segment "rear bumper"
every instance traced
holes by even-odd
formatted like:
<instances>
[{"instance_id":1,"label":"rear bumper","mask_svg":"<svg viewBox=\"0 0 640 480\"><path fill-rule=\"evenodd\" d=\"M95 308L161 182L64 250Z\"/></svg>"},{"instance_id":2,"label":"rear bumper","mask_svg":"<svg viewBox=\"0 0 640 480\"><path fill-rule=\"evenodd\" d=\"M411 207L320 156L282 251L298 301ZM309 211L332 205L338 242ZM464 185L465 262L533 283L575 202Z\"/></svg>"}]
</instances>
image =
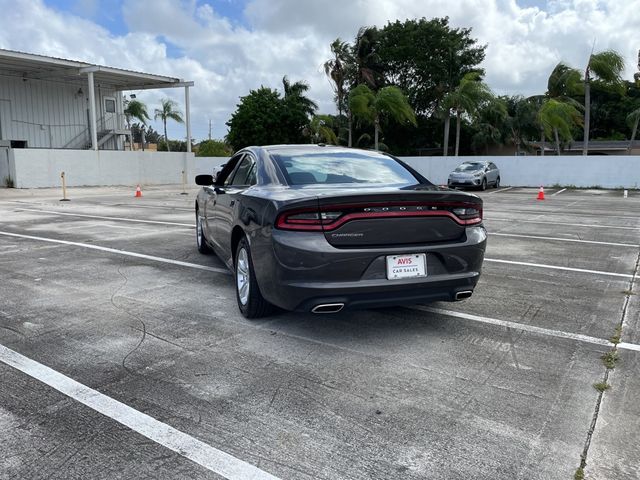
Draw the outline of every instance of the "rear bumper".
<instances>
[{"instance_id":1,"label":"rear bumper","mask_svg":"<svg viewBox=\"0 0 640 480\"><path fill-rule=\"evenodd\" d=\"M460 241L433 245L393 247L389 248L339 249L330 245L322 234L272 230L272 250L262 249L262 254L254 258L255 271L262 294L268 301L286 310L307 311L320 304L343 303L346 308L367 308L396 305L405 305L442 300L453 301L457 292L474 289L480 275L486 244L486 231L481 225L465 228L465 233ZM428 277L410 279L390 280L386 279L386 255L426 253Z\"/></svg>"}]
</instances>

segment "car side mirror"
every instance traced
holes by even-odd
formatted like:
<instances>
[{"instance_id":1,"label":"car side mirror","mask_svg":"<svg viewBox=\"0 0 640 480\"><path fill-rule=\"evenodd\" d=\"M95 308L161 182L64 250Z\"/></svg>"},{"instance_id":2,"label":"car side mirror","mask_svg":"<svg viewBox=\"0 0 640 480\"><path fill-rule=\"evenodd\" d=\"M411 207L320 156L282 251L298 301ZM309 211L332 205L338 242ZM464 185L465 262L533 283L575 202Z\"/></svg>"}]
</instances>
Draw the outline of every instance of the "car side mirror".
<instances>
[{"instance_id":1,"label":"car side mirror","mask_svg":"<svg viewBox=\"0 0 640 480\"><path fill-rule=\"evenodd\" d=\"M203 174L201 175L197 175L195 178L195 183L200 186L209 186L213 185L214 182L213 175Z\"/></svg>"}]
</instances>

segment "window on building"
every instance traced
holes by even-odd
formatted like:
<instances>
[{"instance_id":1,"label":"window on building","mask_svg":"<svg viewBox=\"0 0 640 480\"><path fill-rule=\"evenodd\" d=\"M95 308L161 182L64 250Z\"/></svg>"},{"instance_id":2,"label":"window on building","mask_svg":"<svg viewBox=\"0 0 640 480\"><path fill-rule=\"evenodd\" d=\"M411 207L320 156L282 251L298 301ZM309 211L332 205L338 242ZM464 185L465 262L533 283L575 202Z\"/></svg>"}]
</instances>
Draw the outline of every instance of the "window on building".
<instances>
[{"instance_id":1,"label":"window on building","mask_svg":"<svg viewBox=\"0 0 640 480\"><path fill-rule=\"evenodd\" d=\"M109 98L105 98L104 103L105 101L105 112L108 113L115 113L116 109L116 103L115 99Z\"/></svg>"}]
</instances>

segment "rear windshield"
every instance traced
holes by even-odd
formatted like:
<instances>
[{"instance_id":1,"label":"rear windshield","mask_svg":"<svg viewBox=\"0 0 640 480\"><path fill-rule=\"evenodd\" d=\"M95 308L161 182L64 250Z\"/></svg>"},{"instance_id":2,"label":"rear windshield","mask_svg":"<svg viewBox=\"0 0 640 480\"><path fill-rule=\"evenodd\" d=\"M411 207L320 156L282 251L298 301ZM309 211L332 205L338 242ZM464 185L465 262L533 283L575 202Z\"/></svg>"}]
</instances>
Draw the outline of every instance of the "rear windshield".
<instances>
[{"instance_id":1,"label":"rear windshield","mask_svg":"<svg viewBox=\"0 0 640 480\"><path fill-rule=\"evenodd\" d=\"M389 157L378 155L368 155L354 152L288 153L272 154L272 156L284 174L289 185L330 184L377 184L400 185L412 185L419 183L417 178L400 163Z\"/></svg>"},{"instance_id":2,"label":"rear windshield","mask_svg":"<svg viewBox=\"0 0 640 480\"><path fill-rule=\"evenodd\" d=\"M481 163L464 163L466 164L462 164L455 169L456 172L474 171L482 169L485 165Z\"/></svg>"}]
</instances>

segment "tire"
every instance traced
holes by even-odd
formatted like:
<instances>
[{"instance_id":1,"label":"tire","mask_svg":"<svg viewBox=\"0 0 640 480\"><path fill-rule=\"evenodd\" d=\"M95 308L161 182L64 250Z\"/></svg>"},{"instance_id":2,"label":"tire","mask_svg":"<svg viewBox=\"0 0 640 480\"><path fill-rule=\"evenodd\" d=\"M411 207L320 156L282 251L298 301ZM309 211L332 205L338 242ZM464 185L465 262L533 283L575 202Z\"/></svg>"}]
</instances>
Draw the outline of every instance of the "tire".
<instances>
[{"instance_id":1,"label":"tire","mask_svg":"<svg viewBox=\"0 0 640 480\"><path fill-rule=\"evenodd\" d=\"M484 191L487 189L487 182L486 177L484 177L481 184L480 188L483 192Z\"/></svg>"},{"instance_id":2,"label":"tire","mask_svg":"<svg viewBox=\"0 0 640 480\"><path fill-rule=\"evenodd\" d=\"M493 188L499 188L500 184L500 177L497 177L495 184L495 187Z\"/></svg>"},{"instance_id":3,"label":"tire","mask_svg":"<svg viewBox=\"0 0 640 480\"><path fill-rule=\"evenodd\" d=\"M202 225L202 221L198 210L196 210L196 242L198 251L203 254L211 254L212 250L207 243L206 239Z\"/></svg>"},{"instance_id":4,"label":"tire","mask_svg":"<svg viewBox=\"0 0 640 480\"><path fill-rule=\"evenodd\" d=\"M273 306L265 300L260 291L255 274L249 244L244 236L238 244L234 261L234 272L237 302L240 310L244 317L251 319L263 317L273 312Z\"/></svg>"}]
</instances>

